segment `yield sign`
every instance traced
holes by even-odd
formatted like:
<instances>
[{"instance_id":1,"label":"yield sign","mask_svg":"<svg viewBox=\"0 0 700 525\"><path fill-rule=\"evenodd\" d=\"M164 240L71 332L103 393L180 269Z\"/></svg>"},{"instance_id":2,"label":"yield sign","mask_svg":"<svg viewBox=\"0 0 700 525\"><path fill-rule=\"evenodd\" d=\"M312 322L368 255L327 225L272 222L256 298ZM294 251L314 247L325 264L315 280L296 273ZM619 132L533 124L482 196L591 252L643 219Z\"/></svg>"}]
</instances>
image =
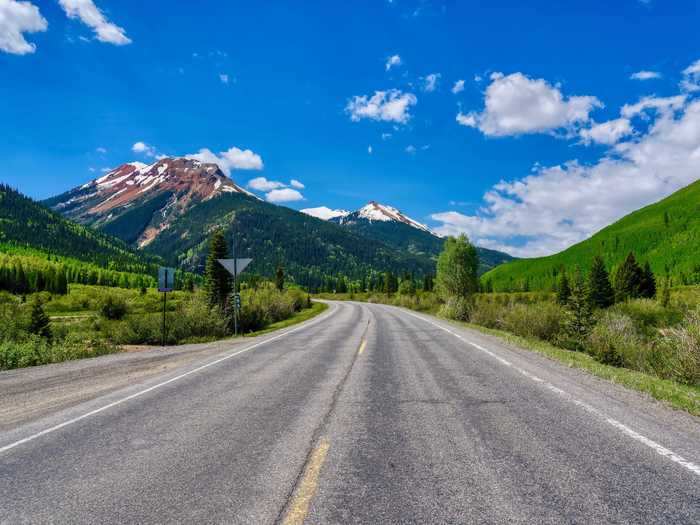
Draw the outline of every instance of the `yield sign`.
<instances>
[{"instance_id":1,"label":"yield sign","mask_svg":"<svg viewBox=\"0 0 700 525\"><path fill-rule=\"evenodd\" d=\"M242 273L247 266L252 262L252 258L243 258L239 259L216 259L232 276L236 276Z\"/></svg>"}]
</instances>

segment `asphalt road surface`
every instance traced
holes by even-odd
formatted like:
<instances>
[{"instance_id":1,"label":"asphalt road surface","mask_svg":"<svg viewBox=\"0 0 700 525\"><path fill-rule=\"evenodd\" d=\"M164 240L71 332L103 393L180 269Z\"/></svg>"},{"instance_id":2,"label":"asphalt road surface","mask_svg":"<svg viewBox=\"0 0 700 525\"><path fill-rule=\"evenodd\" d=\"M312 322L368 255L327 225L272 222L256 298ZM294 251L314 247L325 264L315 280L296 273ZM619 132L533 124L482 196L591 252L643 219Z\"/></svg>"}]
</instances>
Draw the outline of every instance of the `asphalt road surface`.
<instances>
[{"instance_id":1,"label":"asphalt road surface","mask_svg":"<svg viewBox=\"0 0 700 525\"><path fill-rule=\"evenodd\" d=\"M667 408L643 396L453 324L392 307L334 302L326 313L304 324L258 338L112 356L0 373L0 523L665 523L700 523L700 419Z\"/></svg>"}]
</instances>

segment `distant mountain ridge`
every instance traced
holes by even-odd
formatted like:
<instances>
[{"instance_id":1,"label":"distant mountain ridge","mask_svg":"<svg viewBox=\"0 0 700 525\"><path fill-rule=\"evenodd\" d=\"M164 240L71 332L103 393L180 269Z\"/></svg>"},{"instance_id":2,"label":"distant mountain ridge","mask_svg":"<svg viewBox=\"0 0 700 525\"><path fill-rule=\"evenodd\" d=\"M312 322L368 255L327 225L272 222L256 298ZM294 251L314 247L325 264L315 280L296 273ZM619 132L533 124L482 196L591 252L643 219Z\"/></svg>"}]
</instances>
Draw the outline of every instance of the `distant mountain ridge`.
<instances>
[{"instance_id":1,"label":"distant mountain ridge","mask_svg":"<svg viewBox=\"0 0 700 525\"><path fill-rule=\"evenodd\" d=\"M628 253L633 252L641 263L649 262L657 278L664 277L667 271L674 284L700 284L700 179L656 203L637 210L603 229L588 239L554 255L530 259L520 259L496 268L482 276L482 282L489 283L497 291L520 290L526 288L532 290L551 290L562 267L568 272L573 272L577 266L583 271L588 271L594 255L602 255L608 270L612 270L624 260Z\"/></svg>"}]
</instances>

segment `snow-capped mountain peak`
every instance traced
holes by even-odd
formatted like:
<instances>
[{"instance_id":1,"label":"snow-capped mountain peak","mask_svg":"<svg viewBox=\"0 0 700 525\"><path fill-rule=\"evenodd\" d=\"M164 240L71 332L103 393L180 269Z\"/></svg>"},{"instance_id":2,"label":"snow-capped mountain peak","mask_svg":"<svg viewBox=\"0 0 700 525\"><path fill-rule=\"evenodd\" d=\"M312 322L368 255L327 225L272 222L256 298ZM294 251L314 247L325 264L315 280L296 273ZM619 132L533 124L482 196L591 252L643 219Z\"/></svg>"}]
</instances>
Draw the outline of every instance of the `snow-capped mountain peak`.
<instances>
[{"instance_id":1,"label":"snow-capped mountain peak","mask_svg":"<svg viewBox=\"0 0 700 525\"><path fill-rule=\"evenodd\" d=\"M356 211L354 215L360 218L372 221L390 222L390 221L402 223L417 229L432 233L432 231L425 225L403 214L401 211L394 207L372 201L370 201L367 205Z\"/></svg>"}]
</instances>

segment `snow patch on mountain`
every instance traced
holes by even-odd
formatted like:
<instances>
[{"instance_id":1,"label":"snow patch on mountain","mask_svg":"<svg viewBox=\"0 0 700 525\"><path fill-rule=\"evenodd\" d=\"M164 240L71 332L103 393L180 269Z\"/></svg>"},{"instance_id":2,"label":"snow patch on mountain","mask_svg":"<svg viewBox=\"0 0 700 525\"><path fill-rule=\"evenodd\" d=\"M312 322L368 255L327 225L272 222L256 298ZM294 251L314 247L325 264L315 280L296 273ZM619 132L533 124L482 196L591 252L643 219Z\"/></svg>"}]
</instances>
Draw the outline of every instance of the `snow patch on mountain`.
<instances>
[{"instance_id":1,"label":"snow patch on mountain","mask_svg":"<svg viewBox=\"0 0 700 525\"><path fill-rule=\"evenodd\" d=\"M406 224L412 227L433 234L429 227L407 216L394 207L372 201L353 214L360 218L372 221L389 222L391 221Z\"/></svg>"},{"instance_id":2,"label":"snow patch on mountain","mask_svg":"<svg viewBox=\"0 0 700 525\"><path fill-rule=\"evenodd\" d=\"M301 212L316 218L323 220L329 220L335 218L348 216L350 212L345 210L339 209L337 210L329 208L325 206L319 206L321 207L302 209Z\"/></svg>"}]
</instances>

